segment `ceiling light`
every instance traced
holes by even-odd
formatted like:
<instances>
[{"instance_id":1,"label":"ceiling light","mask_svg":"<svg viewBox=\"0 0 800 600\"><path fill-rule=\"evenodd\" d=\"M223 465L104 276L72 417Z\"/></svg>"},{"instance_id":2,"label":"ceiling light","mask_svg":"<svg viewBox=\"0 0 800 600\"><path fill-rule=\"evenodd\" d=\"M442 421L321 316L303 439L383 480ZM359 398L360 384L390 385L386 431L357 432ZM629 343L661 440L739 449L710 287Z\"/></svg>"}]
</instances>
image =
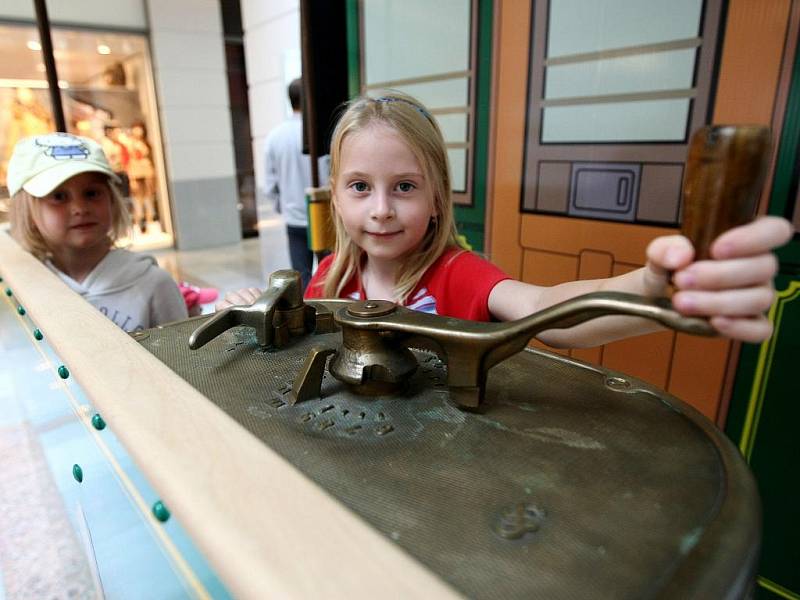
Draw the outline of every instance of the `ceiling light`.
<instances>
[{"instance_id":1,"label":"ceiling light","mask_svg":"<svg viewBox=\"0 0 800 600\"><path fill-rule=\"evenodd\" d=\"M102 55L107 55L111 54L111 50L109 46L104 44L98 44L97 47L97 52Z\"/></svg>"},{"instance_id":2,"label":"ceiling light","mask_svg":"<svg viewBox=\"0 0 800 600\"><path fill-rule=\"evenodd\" d=\"M26 44L29 49L33 51L41 51L41 45L39 41L35 40L28 40L27 44Z\"/></svg>"}]
</instances>

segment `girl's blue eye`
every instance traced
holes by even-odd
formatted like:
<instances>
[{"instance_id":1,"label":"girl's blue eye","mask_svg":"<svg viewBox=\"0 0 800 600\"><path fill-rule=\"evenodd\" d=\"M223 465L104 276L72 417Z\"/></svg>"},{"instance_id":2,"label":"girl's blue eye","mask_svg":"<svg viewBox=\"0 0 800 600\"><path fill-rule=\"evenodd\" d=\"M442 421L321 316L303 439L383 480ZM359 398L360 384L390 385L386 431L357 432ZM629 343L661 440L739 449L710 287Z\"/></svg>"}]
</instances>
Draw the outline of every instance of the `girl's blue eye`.
<instances>
[{"instance_id":1,"label":"girl's blue eye","mask_svg":"<svg viewBox=\"0 0 800 600\"><path fill-rule=\"evenodd\" d=\"M368 188L367 184L364 182L355 182L352 186L355 191L358 192L366 192Z\"/></svg>"},{"instance_id":2,"label":"girl's blue eye","mask_svg":"<svg viewBox=\"0 0 800 600\"><path fill-rule=\"evenodd\" d=\"M416 187L413 183L407 182L402 182L398 184L398 189L402 192L409 192L416 188Z\"/></svg>"}]
</instances>

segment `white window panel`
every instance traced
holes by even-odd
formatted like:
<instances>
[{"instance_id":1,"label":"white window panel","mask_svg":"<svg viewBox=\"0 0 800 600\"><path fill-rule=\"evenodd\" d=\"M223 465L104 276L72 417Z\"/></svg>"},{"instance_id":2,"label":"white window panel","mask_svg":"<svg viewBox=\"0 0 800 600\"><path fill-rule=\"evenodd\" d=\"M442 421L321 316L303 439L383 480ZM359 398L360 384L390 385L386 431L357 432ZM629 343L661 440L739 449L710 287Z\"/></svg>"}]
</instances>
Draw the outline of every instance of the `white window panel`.
<instances>
[{"instance_id":1,"label":"white window panel","mask_svg":"<svg viewBox=\"0 0 800 600\"><path fill-rule=\"evenodd\" d=\"M427 0L370 0L362 3L363 17L365 72L365 86L377 83L469 69L470 18L471 6L470 0L438 0L434 3Z\"/></svg>"},{"instance_id":2,"label":"white window panel","mask_svg":"<svg viewBox=\"0 0 800 600\"><path fill-rule=\"evenodd\" d=\"M690 101L682 99L589 104L572 106L547 107L543 110L542 143L569 143L578 142L587 143L653 141L682 141L685 136Z\"/></svg>"},{"instance_id":3,"label":"white window panel","mask_svg":"<svg viewBox=\"0 0 800 600\"><path fill-rule=\"evenodd\" d=\"M467 119L467 113L462 114L456 114L434 115L441 129L446 142L467 142L467 128L468 124Z\"/></svg>"},{"instance_id":4,"label":"white window panel","mask_svg":"<svg viewBox=\"0 0 800 600\"><path fill-rule=\"evenodd\" d=\"M393 89L409 94L424 104L427 108L432 109L447 107L468 107L468 98L469 80L464 77L438 81L399 86L394 86ZM371 95L375 95L374 91L370 91Z\"/></svg>"},{"instance_id":5,"label":"white window panel","mask_svg":"<svg viewBox=\"0 0 800 600\"><path fill-rule=\"evenodd\" d=\"M549 24L547 54L548 58L685 39L698 36L702 5L702 0L553 0L549 5Z\"/></svg>"},{"instance_id":6,"label":"white window panel","mask_svg":"<svg viewBox=\"0 0 800 600\"><path fill-rule=\"evenodd\" d=\"M546 70L545 99L591 96L691 88L694 75L696 48L650 53L624 57L550 66Z\"/></svg>"},{"instance_id":7,"label":"white window panel","mask_svg":"<svg viewBox=\"0 0 800 600\"><path fill-rule=\"evenodd\" d=\"M447 152L451 170L451 189L456 192L466 192L467 157L467 153L466 149L448 149Z\"/></svg>"}]
</instances>

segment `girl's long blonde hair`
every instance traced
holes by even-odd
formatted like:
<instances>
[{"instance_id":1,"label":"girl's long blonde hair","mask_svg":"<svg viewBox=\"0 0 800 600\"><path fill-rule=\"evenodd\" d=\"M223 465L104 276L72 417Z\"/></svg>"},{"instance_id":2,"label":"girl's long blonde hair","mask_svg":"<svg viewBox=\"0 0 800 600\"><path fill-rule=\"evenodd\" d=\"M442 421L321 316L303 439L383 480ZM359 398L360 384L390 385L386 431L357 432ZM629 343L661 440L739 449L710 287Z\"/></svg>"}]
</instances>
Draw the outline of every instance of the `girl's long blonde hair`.
<instances>
[{"instance_id":1,"label":"girl's long blonde hair","mask_svg":"<svg viewBox=\"0 0 800 600\"><path fill-rule=\"evenodd\" d=\"M432 191L435 217L431 221L418 249L407 256L400 267L395 285L395 295L402 303L414 289L425 272L443 253L448 247L459 246L451 197L450 172L444 140L438 125L421 103L407 95L393 91L376 98L362 97L350 102L337 124L331 141L330 183L334 199L332 210L336 233L335 256L325 279L321 283L325 297L338 297L345 286L360 268L364 251L354 243L347 233L335 207L336 182L341 170L342 145L346 137L377 123L391 127L401 136L415 156Z\"/></svg>"},{"instance_id":2,"label":"girl's long blonde hair","mask_svg":"<svg viewBox=\"0 0 800 600\"><path fill-rule=\"evenodd\" d=\"M52 258L52 252L46 243L34 221L34 211L38 211L38 203L40 199L21 189L10 200L9 209L10 233L20 246L41 260ZM109 247L114 246L118 240L129 235L131 226L131 219L120 190L111 180L107 178L107 182L111 195L111 227L108 233Z\"/></svg>"}]
</instances>

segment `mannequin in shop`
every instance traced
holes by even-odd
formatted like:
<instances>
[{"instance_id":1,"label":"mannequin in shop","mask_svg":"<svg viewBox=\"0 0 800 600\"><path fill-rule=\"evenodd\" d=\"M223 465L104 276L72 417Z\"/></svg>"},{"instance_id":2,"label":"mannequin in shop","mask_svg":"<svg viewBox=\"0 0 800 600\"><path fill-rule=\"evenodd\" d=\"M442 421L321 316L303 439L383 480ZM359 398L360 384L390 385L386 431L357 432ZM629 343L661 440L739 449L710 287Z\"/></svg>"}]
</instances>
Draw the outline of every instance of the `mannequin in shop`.
<instances>
[{"instance_id":1,"label":"mannequin in shop","mask_svg":"<svg viewBox=\"0 0 800 600\"><path fill-rule=\"evenodd\" d=\"M54 131L54 125L49 111L40 103L31 89L27 88L17 88L14 98L5 110L7 118L3 119L7 124L6 130L1 133L5 141L5 148L0 165L0 180L5 183L7 164L17 142L21 139L26 137L45 134Z\"/></svg>"},{"instance_id":2,"label":"mannequin in shop","mask_svg":"<svg viewBox=\"0 0 800 600\"><path fill-rule=\"evenodd\" d=\"M127 170L129 162L129 154L128 149L125 144L120 141L121 130L119 126L116 122L109 122L104 127L103 137L100 139L100 143L108 159L109 163L114 171L123 181L122 189L124 194L128 194L127 177Z\"/></svg>"},{"instance_id":3,"label":"mannequin in shop","mask_svg":"<svg viewBox=\"0 0 800 600\"><path fill-rule=\"evenodd\" d=\"M155 206L155 172L152 160L151 150L145 126L141 121L133 124L128 135L118 138L126 144L129 156L127 167L127 173L129 180L131 197L133 205L133 218L134 226L139 226L142 232L152 232L160 227L156 223Z\"/></svg>"}]
</instances>

